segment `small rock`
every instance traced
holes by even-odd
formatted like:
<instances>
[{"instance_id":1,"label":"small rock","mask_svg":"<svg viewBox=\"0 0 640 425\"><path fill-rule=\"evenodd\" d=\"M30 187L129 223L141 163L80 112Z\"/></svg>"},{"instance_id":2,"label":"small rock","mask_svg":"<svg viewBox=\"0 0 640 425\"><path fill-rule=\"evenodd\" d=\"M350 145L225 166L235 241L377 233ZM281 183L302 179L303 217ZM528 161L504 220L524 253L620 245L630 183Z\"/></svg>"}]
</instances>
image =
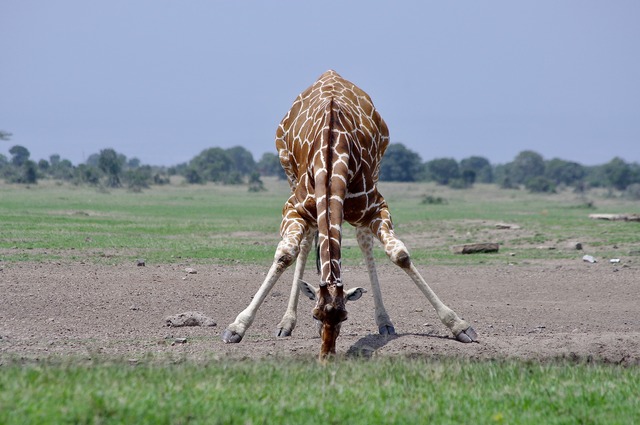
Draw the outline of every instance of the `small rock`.
<instances>
[{"instance_id":1,"label":"small rock","mask_svg":"<svg viewBox=\"0 0 640 425\"><path fill-rule=\"evenodd\" d=\"M142 267L146 266L145 260L143 259L138 259L137 261L137 265L138 267Z\"/></svg>"},{"instance_id":2,"label":"small rock","mask_svg":"<svg viewBox=\"0 0 640 425\"><path fill-rule=\"evenodd\" d=\"M616 258L612 259L610 259L609 262L612 263L620 263L620 259Z\"/></svg>"},{"instance_id":3,"label":"small rock","mask_svg":"<svg viewBox=\"0 0 640 425\"><path fill-rule=\"evenodd\" d=\"M177 344L183 344L187 343L187 338L177 338L173 341Z\"/></svg>"},{"instance_id":4,"label":"small rock","mask_svg":"<svg viewBox=\"0 0 640 425\"><path fill-rule=\"evenodd\" d=\"M496 229L511 229L516 230L520 229L520 226L515 224L501 223L497 223L495 226Z\"/></svg>"},{"instance_id":5,"label":"small rock","mask_svg":"<svg viewBox=\"0 0 640 425\"><path fill-rule=\"evenodd\" d=\"M191 311L167 317L165 320L166 325L170 327L197 326L216 326L216 322L211 318L199 312L193 312Z\"/></svg>"},{"instance_id":6,"label":"small rock","mask_svg":"<svg viewBox=\"0 0 640 425\"><path fill-rule=\"evenodd\" d=\"M596 263L597 261L593 256L589 255L584 255L582 258L583 261L586 262L592 263Z\"/></svg>"},{"instance_id":7,"label":"small rock","mask_svg":"<svg viewBox=\"0 0 640 425\"><path fill-rule=\"evenodd\" d=\"M195 269L188 267L186 269L185 267L185 272L189 274L197 274L197 271Z\"/></svg>"}]
</instances>

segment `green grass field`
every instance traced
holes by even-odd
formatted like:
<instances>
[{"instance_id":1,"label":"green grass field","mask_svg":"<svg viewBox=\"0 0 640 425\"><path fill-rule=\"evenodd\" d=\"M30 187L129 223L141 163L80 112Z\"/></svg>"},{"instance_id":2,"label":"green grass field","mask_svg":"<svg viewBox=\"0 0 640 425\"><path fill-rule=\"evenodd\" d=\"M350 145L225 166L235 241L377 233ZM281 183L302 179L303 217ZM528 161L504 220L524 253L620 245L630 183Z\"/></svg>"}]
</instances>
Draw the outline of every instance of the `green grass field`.
<instances>
[{"instance_id":1,"label":"green grass field","mask_svg":"<svg viewBox=\"0 0 640 425\"><path fill-rule=\"evenodd\" d=\"M71 361L53 364L11 365L0 368L0 424L255 424L262 423L285 424L345 423L368 424L382 423L405 424L435 423L442 424L631 424L640 422L640 401L638 397L639 369L624 369L612 366L579 364L537 364L517 362L474 362L451 359L436 361L412 359L347 360L321 365L314 360L275 359L256 362L249 361L129 365L123 362L83 364Z\"/></svg>"},{"instance_id":2,"label":"green grass field","mask_svg":"<svg viewBox=\"0 0 640 425\"><path fill-rule=\"evenodd\" d=\"M588 363L530 363L519 361L470 361L453 358L438 360L387 358L369 360L337 359L324 366L309 358L280 358L258 361L149 359L132 365L125 359L54 359L24 363L18 359L3 357L0 350L0 424L74 424L303 423L576 424L640 424L640 369ZM142 257L149 263L168 263L186 260L207 263L270 263L277 243L281 207L287 195L286 182L267 181L268 192L248 193L245 187L171 185L133 194L122 189L104 193L86 187L60 186L47 182L32 187L0 186L0 265L15 262L86 262L122 264ZM582 256L582 252L560 249L539 249L544 246L562 247L567 241L582 241L594 256L636 255L640 248L640 224L589 220L588 214L613 212L640 213L640 205L594 193L585 199L571 193L544 196L483 186L459 192L429 184L384 184L380 186L391 207L399 236L405 239L416 263L462 266L512 263ZM469 256L452 255L449 246L473 241L498 242L502 245L500 253ZM345 244L345 263L361 261L354 243ZM495 230L497 221L518 224L522 231ZM422 204L425 196L442 197L444 204ZM354 235L347 227L345 241Z\"/></svg>"},{"instance_id":3,"label":"green grass field","mask_svg":"<svg viewBox=\"0 0 640 425\"><path fill-rule=\"evenodd\" d=\"M227 263L231 262L268 264L272 259L277 244L281 209L288 195L286 182L267 181L268 192L249 193L244 186L237 187L216 185L155 187L142 193L135 193L119 190L103 193L87 187L60 186L47 182L32 187L0 186L0 261L81 261L119 263L143 258L150 262L170 263L181 260ZM561 248L566 241L579 241L589 246L591 253L606 256L640 250L640 238L637 223L591 221L587 214L614 212L640 213L640 204L595 194L585 199L571 193L542 196L519 191L500 190L492 186L480 186L472 190L453 190L429 184L408 184L386 183L380 186L390 205L397 233L408 245L417 264L453 264L500 263L538 259L571 258L576 253L561 249L539 249L547 245ZM450 246L471 242L499 242L502 253L470 256L452 255ZM345 226L344 262L360 261L359 249L355 248L353 228ZM496 231L496 222L514 223L522 227L523 232ZM428 195L443 198L447 203L432 206L421 201ZM383 259L384 253L377 249L376 255ZM592 202L596 208L587 208L587 201Z\"/></svg>"}]
</instances>

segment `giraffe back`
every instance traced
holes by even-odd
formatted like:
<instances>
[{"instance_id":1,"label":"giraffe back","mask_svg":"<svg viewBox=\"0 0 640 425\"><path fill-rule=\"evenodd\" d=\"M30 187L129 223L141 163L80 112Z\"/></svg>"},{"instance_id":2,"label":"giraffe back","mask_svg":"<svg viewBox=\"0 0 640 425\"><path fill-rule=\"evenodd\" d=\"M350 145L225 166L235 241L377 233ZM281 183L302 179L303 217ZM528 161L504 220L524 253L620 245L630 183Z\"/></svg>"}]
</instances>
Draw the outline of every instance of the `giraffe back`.
<instances>
[{"instance_id":1,"label":"giraffe back","mask_svg":"<svg viewBox=\"0 0 640 425\"><path fill-rule=\"evenodd\" d=\"M322 284L333 283L341 285L340 271L341 227L344 220L356 225L366 222L368 215L376 210L382 201L376 187L381 159L389 142L388 129L366 93L331 69L322 75L315 83L297 97L290 110L280 123L276 135L276 144L281 162L293 191L289 200L303 218L318 228L322 271Z\"/></svg>"}]
</instances>

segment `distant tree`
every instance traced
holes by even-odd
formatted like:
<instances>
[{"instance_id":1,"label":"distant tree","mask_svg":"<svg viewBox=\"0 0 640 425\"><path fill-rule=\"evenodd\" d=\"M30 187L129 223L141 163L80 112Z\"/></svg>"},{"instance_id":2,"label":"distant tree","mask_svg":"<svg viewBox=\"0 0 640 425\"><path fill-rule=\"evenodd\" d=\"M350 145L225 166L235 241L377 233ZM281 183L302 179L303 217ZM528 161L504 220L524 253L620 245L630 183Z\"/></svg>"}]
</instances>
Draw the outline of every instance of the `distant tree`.
<instances>
[{"instance_id":1,"label":"distant tree","mask_svg":"<svg viewBox=\"0 0 640 425\"><path fill-rule=\"evenodd\" d=\"M165 185L170 183L170 177L166 170L162 170L157 172L156 172L153 177L153 184L158 185Z\"/></svg>"},{"instance_id":2,"label":"distant tree","mask_svg":"<svg viewBox=\"0 0 640 425\"><path fill-rule=\"evenodd\" d=\"M12 166L4 174L7 181L11 183L28 184L36 184L38 177L38 172L37 165L34 161L26 160L20 167Z\"/></svg>"},{"instance_id":3,"label":"distant tree","mask_svg":"<svg viewBox=\"0 0 640 425\"><path fill-rule=\"evenodd\" d=\"M98 167L99 169L99 164L100 154L96 153L90 155L89 156L85 162L86 164L91 166ZM58 157L59 159L59 154Z\"/></svg>"},{"instance_id":4,"label":"distant tree","mask_svg":"<svg viewBox=\"0 0 640 425\"><path fill-rule=\"evenodd\" d=\"M183 174L187 182L191 184L201 184L205 182L205 181L196 168L189 166L183 172Z\"/></svg>"},{"instance_id":5,"label":"distant tree","mask_svg":"<svg viewBox=\"0 0 640 425\"><path fill-rule=\"evenodd\" d=\"M60 162L60 158L61 158L59 154L52 154L51 156L50 154L49 162L52 167L55 167Z\"/></svg>"},{"instance_id":6,"label":"distant tree","mask_svg":"<svg viewBox=\"0 0 640 425\"><path fill-rule=\"evenodd\" d=\"M51 165L49 171L50 175L55 179L64 180L73 180L76 176L75 170L73 165L70 161L66 159L60 160L59 155L55 161L55 165Z\"/></svg>"},{"instance_id":7,"label":"distant tree","mask_svg":"<svg viewBox=\"0 0 640 425\"><path fill-rule=\"evenodd\" d=\"M250 174L249 181L248 191L251 192L256 192L265 191L266 189L260 177L260 173L257 171L255 171Z\"/></svg>"},{"instance_id":8,"label":"distant tree","mask_svg":"<svg viewBox=\"0 0 640 425\"><path fill-rule=\"evenodd\" d=\"M472 187L476 180L476 171L469 169L463 169L461 175L461 180L465 188Z\"/></svg>"},{"instance_id":9,"label":"distant tree","mask_svg":"<svg viewBox=\"0 0 640 425\"><path fill-rule=\"evenodd\" d=\"M120 179L123 166L122 156L118 155L114 149L108 148L100 151L98 162L99 169L106 175L107 179L106 186L114 188L121 187L121 179Z\"/></svg>"},{"instance_id":10,"label":"distant tree","mask_svg":"<svg viewBox=\"0 0 640 425\"><path fill-rule=\"evenodd\" d=\"M558 158L554 158L546 163L544 176L552 181L557 185L562 184L569 186L577 184L583 180L586 174L585 168L581 165L575 162L566 161Z\"/></svg>"},{"instance_id":11,"label":"distant tree","mask_svg":"<svg viewBox=\"0 0 640 425\"><path fill-rule=\"evenodd\" d=\"M149 188L152 181L152 168L148 165L131 168L127 170L123 173L123 180L126 184L129 189L135 192L138 192L145 188Z\"/></svg>"},{"instance_id":12,"label":"distant tree","mask_svg":"<svg viewBox=\"0 0 640 425\"><path fill-rule=\"evenodd\" d=\"M556 186L552 180L543 176L536 176L536 177L529 178L525 184L525 188L531 192L538 193L556 193Z\"/></svg>"},{"instance_id":13,"label":"distant tree","mask_svg":"<svg viewBox=\"0 0 640 425\"><path fill-rule=\"evenodd\" d=\"M49 170L50 166L50 164L47 160L43 159L42 159L38 162L38 166L39 170L45 173Z\"/></svg>"},{"instance_id":14,"label":"distant tree","mask_svg":"<svg viewBox=\"0 0 640 425\"><path fill-rule=\"evenodd\" d=\"M424 166L420 157L417 153L407 148L402 143L390 143L384 155L380 166L379 179L385 181L394 181L409 182L418 180L423 171Z\"/></svg>"},{"instance_id":15,"label":"distant tree","mask_svg":"<svg viewBox=\"0 0 640 425\"><path fill-rule=\"evenodd\" d=\"M76 184L87 184L93 186L97 186L100 184L100 180L102 176L100 169L96 166L91 165L87 164L80 164L75 170L74 175Z\"/></svg>"},{"instance_id":16,"label":"distant tree","mask_svg":"<svg viewBox=\"0 0 640 425\"><path fill-rule=\"evenodd\" d=\"M11 162L15 167L20 167L30 158L30 153L28 149L24 147L19 145L15 145L8 151L12 156Z\"/></svg>"},{"instance_id":17,"label":"distant tree","mask_svg":"<svg viewBox=\"0 0 640 425\"><path fill-rule=\"evenodd\" d=\"M22 166L22 178L20 183L31 184L36 184L38 179L38 168L35 162L30 160L26 160Z\"/></svg>"},{"instance_id":18,"label":"distant tree","mask_svg":"<svg viewBox=\"0 0 640 425\"><path fill-rule=\"evenodd\" d=\"M140 159L139 159L135 157L134 158L130 158L127 162L127 167L130 168L136 168L140 167L141 163Z\"/></svg>"},{"instance_id":19,"label":"distant tree","mask_svg":"<svg viewBox=\"0 0 640 425\"><path fill-rule=\"evenodd\" d=\"M278 155L268 152L263 154L257 164L257 168L259 172L262 176L276 176L281 179L286 179L286 176L284 170L281 165Z\"/></svg>"},{"instance_id":20,"label":"distant tree","mask_svg":"<svg viewBox=\"0 0 640 425\"><path fill-rule=\"evenodd\" d=\"M629 164L630 172L630 182L631 184L640 183L640 164L636 162Z\"/></svg>"},{"instance_id":21,"label":"distant tree","mask_svg":"<svg viewBox=\"0 0 640 425\"><path fill-rule=\"evenodd\" d=\"M215 182L224 182L229 179L229 175L234 169L234 162L228 153L224 149L217 147L213 147L205 150L191 160L189 165L192 169L196 170L203 180Z\"/></svg>"},{"instance_id":22,"label":"distant tree","mask_svg":"<svg viewBox=\"0 0 640 425\"><path fill-rule=\"evenodd\" d=\"M460 169L463 174L469 170L475 172L475 181L482 183L492 183L494 180L493 172L493 168L489 161L486 158L478 156L471 156L460 161Z\"/></svg>"},{"instance_id":23,"label":"distant tree","mask_svg":"<svg viewBox=\"0 0 640 425\"><path fill-rule=\"evenodd\" d=\"M624 190L632 181L632 174L631 167L623 159L616 157L609 162L603 165L603 171L607 186L620 190Z\"/></svg>"},{"instance_id":24,"label":"distant tree","mask_svg":"<svg viewBox=\"0 0 640 425\"><path fill-rule=\"evenodd\" d=\"M452 158L437 158L426 163L426 167L429 178L439 184L446 185L452 181L460 178L460 171L459 166L456 160Z\"/></svg>"},{"instance_id":25,"label":"distant tree","mask_svg":"<svg viewBox=\"0 0 640 425\"><path fill-rule=\"evenodd\" d=\"M235 171L239 172L243 176L247 176L253 172L256 168L256 164L252 155L248 150L241 146L237 146L225 150L233 162Z\"/></svg>"},{"instance_id":26,"label":"distant tree","mask_svg":"<svg viewBox=\"0 0 640 425\"><path fill-rule=\"evenodd\" d=\"M540 176L543 176L545 171L545 165L543 157L534 151L527 150L519 153L513 161L507 164L506 175L514 184L525 184L529 179Z\"/></svg>"}]
</instances>

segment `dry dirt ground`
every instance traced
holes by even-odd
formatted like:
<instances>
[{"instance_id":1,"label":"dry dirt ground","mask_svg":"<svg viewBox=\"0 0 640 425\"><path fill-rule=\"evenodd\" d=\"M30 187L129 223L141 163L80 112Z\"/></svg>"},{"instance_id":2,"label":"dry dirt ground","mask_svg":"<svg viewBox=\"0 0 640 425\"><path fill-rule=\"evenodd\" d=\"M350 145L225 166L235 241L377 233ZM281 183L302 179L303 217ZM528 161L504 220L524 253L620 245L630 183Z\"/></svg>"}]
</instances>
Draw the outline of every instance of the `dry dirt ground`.
<instances>
[{"instance_id":1,"label":"dry dirt ground","mask_svg":"<svg viewBox=\"0 0 640 425\"><path fill-rule=\"evenodd\" d=\"M79 263L0 263L0 359L40 359L61 356L88 358L100 355L134 360L147 357L190 358L251 358L316 356L320 343L311 317L312 301L300 298L298 325L291 338L275 338L274 331L285 310L293 271L287 271L262 306L254 323L240 344L224 344L220 339L221 332L249 302L267 272L266 267L180 264L137 266L133 264L114 266ZM631 365L640 365L640 264L587 263L563 260L512 266L418 267L442 300L473 325L481 339L476 345L456 342L437 318L431 306L404 273L390 264L380 265L379 272L385 303L399 335L389 338L379 336L373 317L373 300L370 292L348 306L349 316L338 342L338 354L345 356L393 356L460 357L474 359L517 358L539 361L563 358ZM214 319L218 326L168 328L164 322L167 316L188 311L199 311ZM347 286L369 287L366 270L359 266L345 268L344 277ZM197 273L187 274L186 267L193 267ZM308 273L307 280L314 282L318 279ZM175 341L179 338L187 338L185 343Z\"/></svg>"}]
</instances>

